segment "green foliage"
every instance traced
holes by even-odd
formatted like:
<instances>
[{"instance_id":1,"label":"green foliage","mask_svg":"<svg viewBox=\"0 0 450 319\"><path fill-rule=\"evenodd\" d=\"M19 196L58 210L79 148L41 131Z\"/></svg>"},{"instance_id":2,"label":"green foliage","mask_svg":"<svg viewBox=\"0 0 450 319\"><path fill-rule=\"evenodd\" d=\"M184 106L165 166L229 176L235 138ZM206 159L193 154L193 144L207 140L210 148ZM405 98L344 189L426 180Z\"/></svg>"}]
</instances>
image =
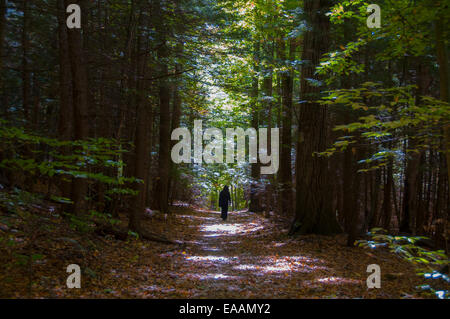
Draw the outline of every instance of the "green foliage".
<instances>
[{"instance_id":1,"label":"green foliage","mask_svg":"<svg viewBox=\"0 0 450 319\"><path fill-rule=\"evenodd\" d=\"M109 223L112 225L119 224L120 222L120 220L113 218L113 216L112 215L107 213L103 213L93 210L92 209L89 213L89 217L93 220L99 220L104 222Z\"/></svg>"},{"instance_id":2,"label":"green foliage","mask_svg":"<svg viewBox=\"0 0 450 319\"><path fill-rule=\"evenodd\" d=\"M69 218L70 222L70 227L73 229L83 233L87 233L92 232L94 228L94 224L89 220L91 219L84 217L86 216L78 216L71 214L66 213L65 215Z\"/></svg>"},{"instance_id":3,"label":"green foliage","mask_svg":"<svg viewBox=\"0 0 450 319\"><path fill-rule=\"evenodd\" d=\"M128 234L129 236L136 239L137 241L139 238L139 234L136 232L134 232L130 230L129 229Z\"/></svg>"},{"instance_id":4,"label":"green foliage","mask_svg":"<svg viewBox=\"0 0 450 319\"><path fill-rule=\"evenodd\" d=\"M328 96L324 97L321 102L322 104L340 108L345 107L350 107L361 114L359 121L348 124L336 126L334 130L341 131L346 135L341 137L328 149L319 155L330 156L337 152L345 151L350 145L361 146L369 144L375 146L373 153L368 158L361 160L359 164L366 164L366 168L359 170L363 172L379 168L386 165L391 157L404 156L401 142L407 140L414 140L414 148L408 148L406 153L417 152L423 149L436 149L441 152L442 127L450 123L450 104L429 96L420 97L421 102L416 104L416 99L413 95L413 86L386 88L381 88L379 83L366 82L358 89L345 89L330 91ZM390 147L394 144L398 147Z\"/></svg>"},{"instance_id":5,"label":"green foliage","mask_svg":"<svg viewBox=\"0 0 450 319\"><path fill-rule=\"evenodd\" d=\"M359 247L365 247L373 248L382 247L387 247L392 251L411 262L415 264L436 265L445 265L449 263L447 256L443 250L430 251L417 245L418 242L422 240L428 240L428 238L423 236L398 236L388 235L384 229L378 228L373 228L368 234L372 240L363 240L357 241Z\"/></svg>"},{"instance_id":6,"label":"green foliage","mask_svg":"<svg viewBox=\"0 0 450 319\"><path fill-rule=\"evenodd\" d=\"M42 196L38 194L32 193L18 189L19 188L15 188L10 192L0 192L0 207L6 210L7 212L15 214L20 213L26 213L26 208L31 205L39 205L42 201Z\"/></svg>"},{"instance_id":7,"label":"green foliage","mask_svg":"<svg viewBox=\"0 0 450 319\"><path fill-rule=\"evenodd\" d=\"M4 155L0 162L0 167L6 169L20 171L34 177L34 179L45 177L50 178L54 176L58 176L63 179L78 178L88 179L89 181L103 183L109 186L106 194L136 195L135 191L126 187L126 183L142 182L132 177L125 177L120 173L124 165L122 155L125 151L121 146L121 142L116 140L101 138L78 141L61 141L56 139L44 137L19 127L7 126L5 120L0 127L0 152ZM63 203L71 203L70 198L53 197L54 200ZM108 168L111 174L106 174Z\"/></svg>"},{"instance_id":8,"label":"green foliage","mask_svg":"<svg viewBox=\"0 0 450 319\"><path fill-rule=\"evenodd\" d=\"M402 258L416 265L418 275L423 276L428 279L440 279L449 284L450 280L448 276L433 269L433 267L439 267L441 268L450 264L448 257L443 250L430 251L420 246L420 241L429 240L427 237L421 236L398 236L388 235L385 229L379 228L373 228L367 235L372 239L368 240L357 240L356 245L360 247L375 249L381 247L386 247ZM450 297L447 290L435 290L429 285L419 287L420 289L430 291L441 299Z\"/></svg>"}]
</instances>

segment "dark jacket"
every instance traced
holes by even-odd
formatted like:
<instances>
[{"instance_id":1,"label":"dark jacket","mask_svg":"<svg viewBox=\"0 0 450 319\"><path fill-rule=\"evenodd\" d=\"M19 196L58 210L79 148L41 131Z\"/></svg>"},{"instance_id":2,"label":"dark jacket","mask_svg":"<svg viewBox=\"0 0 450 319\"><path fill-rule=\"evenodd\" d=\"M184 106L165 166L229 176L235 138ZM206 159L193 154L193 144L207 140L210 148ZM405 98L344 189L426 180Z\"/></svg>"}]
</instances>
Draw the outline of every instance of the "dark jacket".
<instances>
[{"instance_id":1,"label":"dark jacket","mask_svg":"<svg viewBox=\"0 0 450 319\"><path fill-rule=\"evenodd\" d=\"M229 202L231 199L231 197L227 186L225 186L223 190L220 192L219 197L219 207L228 207Z\"/></svg>"}]
</instances>

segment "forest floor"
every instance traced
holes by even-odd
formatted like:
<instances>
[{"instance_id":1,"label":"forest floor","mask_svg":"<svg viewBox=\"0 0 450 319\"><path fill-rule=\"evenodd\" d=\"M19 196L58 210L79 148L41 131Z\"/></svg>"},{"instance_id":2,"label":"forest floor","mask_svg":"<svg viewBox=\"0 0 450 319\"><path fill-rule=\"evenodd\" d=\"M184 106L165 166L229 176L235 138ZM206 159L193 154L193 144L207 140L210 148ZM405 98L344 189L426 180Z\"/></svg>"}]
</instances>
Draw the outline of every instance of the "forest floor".
<instances>
[{"instance_id":1,"label":"forest floor","mask_svg":"<svg viewBox=\"0 0 450 319\"><path fill-rule=\"evenodd\" d=\"M184 245L170 245L133 239L122 241L109 236L103 237L93 233L83 234L70 228L62 217L56 214L43 216L37 231L30 235L25 226L13 222L4 214L0 216L0 235L7 233L9 239L17 245L0 246L0 287L0 297L7 298L190 298L417 298L415 287L424 281L416 275L412 265L386 250L368 250L361 248L345 246L345 234L333 237L311 236L288 237L280 223L249 212L231 212L226 222L221 221L219 212L179 205L173 208L173 213L170 217L158 216L145 218L144 226L173 239L183 241ZM81 289L67 289L66 284L68 264L79 264L82 270ZM368 264L380 264L382 274L381 289L368 289L366 283ZM32 262L20 262L19 256L32 256Z\"/></svg>"}]
</instances>

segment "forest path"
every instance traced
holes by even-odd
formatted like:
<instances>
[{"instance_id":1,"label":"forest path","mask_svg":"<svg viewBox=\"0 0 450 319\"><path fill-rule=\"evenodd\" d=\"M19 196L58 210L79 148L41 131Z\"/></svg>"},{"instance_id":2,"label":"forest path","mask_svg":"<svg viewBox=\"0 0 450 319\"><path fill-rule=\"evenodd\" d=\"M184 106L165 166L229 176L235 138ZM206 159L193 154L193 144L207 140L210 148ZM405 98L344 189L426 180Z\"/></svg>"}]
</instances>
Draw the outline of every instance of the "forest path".
<instances>
[{"instance_id":1,"label":"forest path","mask_svg":"<svg viewBox=\"0 0 450 319\"><path fill-rule=\"evenodd\" d=\"M33 266L34 277L31 297L70 298L390 298L411 297L416 286L424 283L409 263L386 250L367 250L355 247L347 247L345 235L330 237L311 235L292 238L288 236L284 225L250 212L230 212L226 222L221 221L219 212L193 207L180 203L171 207L172 214L168 217L161 214L148 215L142 219L143 227L173 239L183 241L185 245L169 245L130 237L125 241L113 237L77 232L59 215L50 218L46 209L39 210L45 219L40 219L42 233L33 244L33 254L42 254L42 259ZM28 277L28 268L19 267L4 254L0 255L6 276L0 277L0 296L28 296ZM68 264L78 264L83 269L81 289L66 289L66 269ZM382 276L381 289L368 289L366 285L367 276L366 269L369 264L380 264ZM27 244L19 236L16 242ZM123 213L123 223L128 221Z\"/></svg>"},{"instance_id":2,"label":"forest path","mask_svg":"<svg viewBox=\"0 0 450 319\"><path fill-rule=\"evenodd\" d=\"M296 238L289 238L281 227L259 215L247 212L230 212L227 221L222 222L219 212L201 209L182 209L175 214L170 227L176 230L172 235L183 238L187 244L184 248L160 254L160 262L167 267L158 271L153 286L147 282L136 288L136 292L144 290L148 296L178 298L346 298L399 298L402 291L411 291L416 283L414 271L409 265L387 251L369 251L359 248L349 248L344 245L345 239L344 235L335 237L303 236ZM390 279L384 280L382 289L366 289L366 269L368 264L380 264L383 274L390 274Z\"/></svg>"}]
</instances>

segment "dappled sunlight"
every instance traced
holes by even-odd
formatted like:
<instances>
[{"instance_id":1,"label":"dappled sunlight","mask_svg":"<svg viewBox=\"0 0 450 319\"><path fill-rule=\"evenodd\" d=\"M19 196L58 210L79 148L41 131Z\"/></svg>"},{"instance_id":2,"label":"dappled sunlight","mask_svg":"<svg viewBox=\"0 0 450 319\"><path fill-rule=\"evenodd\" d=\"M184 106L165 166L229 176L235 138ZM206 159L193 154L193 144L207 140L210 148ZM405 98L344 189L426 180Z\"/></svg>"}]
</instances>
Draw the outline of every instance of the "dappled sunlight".
<instances>
[{"instance_id":1,"label":"dappled sunlight","mask_svg":"<svg viewBox=\"0 0 450 319\"><path fill-rule=\"evenodd\" d=\"M156 285L152 285L150 286L146 286L141 288L141 290L148 291L166 292L169 292L174 291L174 288L170 288L157 286Z\"/></svg>"},{"instance_id":2,"label":"dappled sunlight","mask_svg":"<svg viewBox=\"0 0 450 319\"><path fill-rule=\"evenodd\" d=\"M203 213L216 214L220 215L220 212L213 210L203 208L199 207L197 207L194 205L191 207L195 208L196 212Z\"/></svg>"},{"instance_id":3,"label":"dappled sunlight","mask_svg":"<svg viewBox=\"0 0 450 319\"><path fill-rule=\"evenodd\" d=\"M232 267L237 270L249 270L262 273L261 274L273 273L294 272L307 273L319 270L326 270L329 268L318 265L322 262L316 259L312 259L302 256L285 256L281 257L275 256L271 256L269 257L265 257L258 260L253 264L243 264Z\"/></svg>"},{"instance_id":4,"label":"dappled sunlight","mask_svg":"<svg viewBox=\"0 0 450 319\"><path fill-rule=\"evenodd\" d=\"M194 220L194 219L207 221L210 220L217 220L217 218L215 217L207 217L192 215L179 215L176 217L180 218L189 219Z\"/></svg>"},{"instance_id":5,"label":"dappled sunlight","mask_svg":"<svg viewBox=\"0 0 450 319\"><path fill-rule=\"evenodd\" d=\"M209 213L198 214L196 211L191 217L185 213L179 216L185 227L196 226L197 238L189 237L188 246L158 255L170 259L179 268L169 269L167 277L172 283L166 287L149 287L142 292L150 297L157 294L166 296L174 293L170 286L179 286L184 288L183 296L208 297L212 291L218 296L237 296L254 297L257 291L270 290L269 297L279 297L304 295L315 297L322 295L334 297L344 295L351 291L364 291L365 283L358 274L358 269L344 271L338 263L329 260L324 252L328 243L333 246L329 249L340 249L333 239L324 238L319 246L318 241L298 240L283 241L279 236L272 236L273 224L252 214L236 214L224 222ZM332 255L341 258L353 257L353 255ZM160 281L153 283L161 285Z\"/></svg>"},{"instance_id":6,"label":"dappled sunlight","mask_svg":"<svg viewBox=\"0 0 450 319\"><path fill-rule=\"evenodd\" d=\"M232 260L237 259L237 257L233 257L215 256L188 256L187 255L186 260L198 262L214 262L227 263L231 261Z\"/></svg>"},{"instance_id":7,"label":"dappled sunlight","mask_svg":"<svg viewBox=\"0 0 450 319\"><path fill-rule=\"evenodd\" d=\"M213 232L219 234L220 233L237 234L241 226L240 224L215 224L211 225L201 226L201 231L209 232Z\"/></svg>"},{"instance_id":8,"label":"dappled sunlight","mask_svg":"<svg viewBox=\"0 0 450 319\"><path fill-rule=\"evenodd\" d=\"M281 247L286 245L286 243L278 242L276 243L272 243L268 245L265 246L276 247Z\"/></svg>"},{"instance_id":9,"label":"dappled sunlight","mask_svg":"<svg viewBox=\"0 0 450 319\"><path fill-rule=\"evenodd\" d=\"M158 296L163 295L169 295L175 293L176 293L177 289L176 287L167 286L153 285L144 285L142 286L134 287L130 289L130 293L138 295L142 295L150 297ZM120 296L120 292L111 291L110 294L117 295L115 296Z\"/></svg>"},{"instance_id":10,"label":"dappled sunlight","mask_svg":"<svg viewBox=\"0 0 450 319\"><path fill-rule=\"evenodd\" d=\"M200 231L209 233L204 235L206 237L231 236L234 235L242 235L247 234L261 230L264 228L262 225L255 223L242 224L238 223L229 224L225 223L216 224L206 225L200 227Z\"/></svg>"},{"instance_id":11,"label":"dappled sunlight","mask_svg":"<svg viewBox=\"0 0 450 319\"><path fill-rule=\"evenodd\" d=\"M212 263L218 267L221 265L230 265L232 271L252 271L255 275L285 273L309 273L320 270L328 270L328 268L322 265L324 261L317 259L311 258L304 256L264 256L246 257L230 256L232 257L208 255L210 256L186 256L185 260L201 265L203 263L206 267L210 267Z\"/></svg>"},{"instance_id":12,"label":"dappled sunlight","mask_svg":"<svg viewBox=\"0 0 450 319\"><path fill-rule=\"evenodd\" d=\"M216 247L211 247L205 246L201 248L203 251L219 251L222 250Z\"/></svg>"},{"instance_id":13,"label":"dappled sunlight","mask_svg":"<svg viewBox=\"0 0 450 319\"><path fill-rule=\"evenodd\" d=\"M200 274L188 274L184 277L188 279L207 280L238 280L242 278L239 276L227 275L220 273L209 273L204 275Z\"/></svg>"},{"instance_id":14,"label":"dappled sunlight","mask_svg":"<svg viewBox=\"0 0 450 319\"><path fill-rule=\"evenodd\" d=\"M329 276L331 277L323 277L312 280L306 280L302 282L302 285L306 287L315 288L320 287L324 285L329 286L355 285L361 285L362 281L360 280L348 278L339 277L333 276Z\"/></svg>"},{"instance_id":15,"label":"dappled sunlight","mask_svg":"<svg viewBox=\"0 0 450 319\"><path fill-rule=\"evenodd\" d=\"M316 280L316 281L321 283L334 285L343 284L359 284L363 281L353 279L337 277L326 277L324 278L320 278Z\"/></svg>"}]
</instances>

